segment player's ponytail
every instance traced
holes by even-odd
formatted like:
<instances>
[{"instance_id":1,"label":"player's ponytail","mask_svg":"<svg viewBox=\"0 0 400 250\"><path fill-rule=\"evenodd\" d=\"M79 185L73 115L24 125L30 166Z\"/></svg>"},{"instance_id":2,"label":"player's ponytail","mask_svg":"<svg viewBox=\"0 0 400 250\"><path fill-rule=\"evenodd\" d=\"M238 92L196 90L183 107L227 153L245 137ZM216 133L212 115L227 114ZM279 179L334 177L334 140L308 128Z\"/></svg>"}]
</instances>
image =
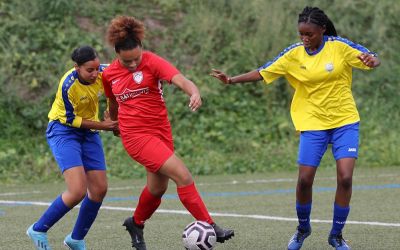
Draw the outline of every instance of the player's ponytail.
<instances>
[{"instance_id":1,"label":"player's ponytail","mask_svg":"<svg viewBox=\"0 0 400 250\"><path fill-rule=\"evenodd\" d=\"M98 56L97 52L91 47L89 46L81 46L83 47L79 47L74 50L71 55L71 59L79 66L89 61L91 61L97 58Z\"/></svg>"},{"instance_id":2,"label":"player's ponytail","mask_svg":"<svg viewBox=\"0 0 400 250\"><path fill-rule=\"evenodd\" d=\"M320 9L316 7L312 7L306 6L300 14L299 13L298 23L312 23L325 28L326 30L323 35L333 36L337 36L337 33L333 23L332 22L324 12Z\"/></svg>"},{"instance_id":3,"label":"player's ponytail","mask_svg":"<svg viewBox=\"0 0 400 250\"><path fill-rule=\"evenodd\" d=\"M142 47L142 41L145 35L145 29L143 23L133 17L125 16L118 16L112 20L108 28L107 35L107 39L110 45L112 45L117 53L121 50L128 50L133 49L137 47Z\"/></svg>"}]
</instances>

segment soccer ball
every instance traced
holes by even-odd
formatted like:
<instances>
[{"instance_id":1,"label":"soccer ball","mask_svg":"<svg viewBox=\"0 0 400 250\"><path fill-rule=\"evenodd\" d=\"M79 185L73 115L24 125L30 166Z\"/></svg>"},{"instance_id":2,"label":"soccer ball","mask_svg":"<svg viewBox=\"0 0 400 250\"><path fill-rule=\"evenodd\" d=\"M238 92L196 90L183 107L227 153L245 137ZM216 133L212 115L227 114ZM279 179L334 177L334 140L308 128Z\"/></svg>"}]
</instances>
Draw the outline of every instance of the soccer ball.
<instances>
[{"instance_id":1,"label":"soccer ball","mask_svg":"<svg viewBox=\"0 0 400 250\"><path fill-rule=\"evenodd\" d=\"M187 225L182 234L183 242L184 246L186 250L212 250L216 243L216 234L212 226L206 222L202 221L195 221Z\"/></svg>"}]
</instances>

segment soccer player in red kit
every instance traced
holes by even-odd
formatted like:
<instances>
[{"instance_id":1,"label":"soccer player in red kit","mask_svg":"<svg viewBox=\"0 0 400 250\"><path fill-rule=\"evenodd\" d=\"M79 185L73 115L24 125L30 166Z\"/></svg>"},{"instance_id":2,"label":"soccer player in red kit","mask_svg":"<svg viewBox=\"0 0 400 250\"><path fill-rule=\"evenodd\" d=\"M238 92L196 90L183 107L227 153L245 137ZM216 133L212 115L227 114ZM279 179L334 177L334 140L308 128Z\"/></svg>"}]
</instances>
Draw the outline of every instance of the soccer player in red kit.
<instances>
[{"instance_id":1,"label":"soccer player in red kit","mask_svg":"<svg viewBox=\"0 0 400 250\"><path fill-rule=\"evenodd\" d=\"M190 97L189 108L195 112L202 104L201 97L198 89L194 83L183 76L176 68L163 58L149 51L145 51L142 46L145 30L143 24L133 17L119 16L112 20L108 28L107 37L108 41L115 49L117 57L103 73L103 82L106 95L109 99L110 116L112 120L118 120L120 136L125 149L132 158L144 166L147 171L147 184L141 193L137 207L132 217L127 218L123 224L129 232L132 239L132 246L139 250L145 250L146 246L143 236L143 230L145 221L150 218L160 204L162 195L166 192L170 178L176 183L179 199L196 220L205 221L213 226L217 235L217 241L221 243L235 235L233 230L223 229L216 225L211 217L196 188L190 172L181 159L175 155L172 134L162 90L162 80L180 87Z\"/></svg>"}]
</instances>

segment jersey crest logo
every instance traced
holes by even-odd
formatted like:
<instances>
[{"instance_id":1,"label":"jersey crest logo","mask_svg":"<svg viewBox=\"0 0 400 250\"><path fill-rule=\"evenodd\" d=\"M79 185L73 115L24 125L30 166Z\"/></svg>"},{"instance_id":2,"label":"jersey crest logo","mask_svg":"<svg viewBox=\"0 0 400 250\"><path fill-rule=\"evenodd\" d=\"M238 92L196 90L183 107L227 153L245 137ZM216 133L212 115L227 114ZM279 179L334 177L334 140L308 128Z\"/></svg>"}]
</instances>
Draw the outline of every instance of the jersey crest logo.
<instances>
[{"instance_id":1,"label":"jersey crest logo","mask_svg":"<svg viewBox=\"0 0 400 250\"><path fill-rule=\"evenodd\" d=\"M327 63L325 66L326 71L331 72L332 72L334 68L333 63L329 62L331 63Z\"/></svg>"},{"instance_id":2,"label":"jersey crest logo","mask_svg":"<svg viewBox=\"0 0 400 250\"><path fill-rule=\"evenodd\" d=\"M134 72L133 75L133 80L138 84L140 84L143 80L143 75L142 71L137 71L139 72Z\"/></svg>"}]
</instances>

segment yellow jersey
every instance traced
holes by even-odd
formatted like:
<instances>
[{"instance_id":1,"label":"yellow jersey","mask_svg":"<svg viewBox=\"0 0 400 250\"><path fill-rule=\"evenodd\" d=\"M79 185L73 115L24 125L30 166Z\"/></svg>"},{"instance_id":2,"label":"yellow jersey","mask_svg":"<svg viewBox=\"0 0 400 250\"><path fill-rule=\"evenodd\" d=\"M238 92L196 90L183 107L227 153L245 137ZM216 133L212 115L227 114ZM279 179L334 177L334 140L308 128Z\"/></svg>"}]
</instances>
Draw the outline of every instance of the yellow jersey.
<instances>
[{"instance_id":1,"label":"yellow jersey","mask_svg":"<svg viewBox=\"0 0 400 250\"><path fill-rule=\"evenodd\" d=\"M356 122L360 120L351 89L352 85L352 68L367 69L371 68L364 65L361 60L356 57L362 53L367 53L374 54L364 47L341 37L324 36L323 42L317 50L313 52L307 50L302 43L297 43L290 46L283 51L275 58L259 68L259 72L265 82L268 84L283 75L295 90L291 105L291 115L296 131L317 130L324 130L339 127Z\"/></svg>"},{"instance_id":2,"label":"yellow jersey","mask_svg":"<svg viewBox=\"0 0 400 250\"><path fill-rule=\"evenodd\" d=\"M99 74L96 80L93 84L87 84L80 81L78 77L78 74L75 69L68 70L60 80L54 103L53 101L52 107L48 115L49 121L58 121L63 124L78 128L80 128L82 121L82 119L94 121L99 121L98 115L99 111L99 98L104 92L102 80L102 73L106 66L102 64L99 68Z\"/></svg>"}]
</instances>

